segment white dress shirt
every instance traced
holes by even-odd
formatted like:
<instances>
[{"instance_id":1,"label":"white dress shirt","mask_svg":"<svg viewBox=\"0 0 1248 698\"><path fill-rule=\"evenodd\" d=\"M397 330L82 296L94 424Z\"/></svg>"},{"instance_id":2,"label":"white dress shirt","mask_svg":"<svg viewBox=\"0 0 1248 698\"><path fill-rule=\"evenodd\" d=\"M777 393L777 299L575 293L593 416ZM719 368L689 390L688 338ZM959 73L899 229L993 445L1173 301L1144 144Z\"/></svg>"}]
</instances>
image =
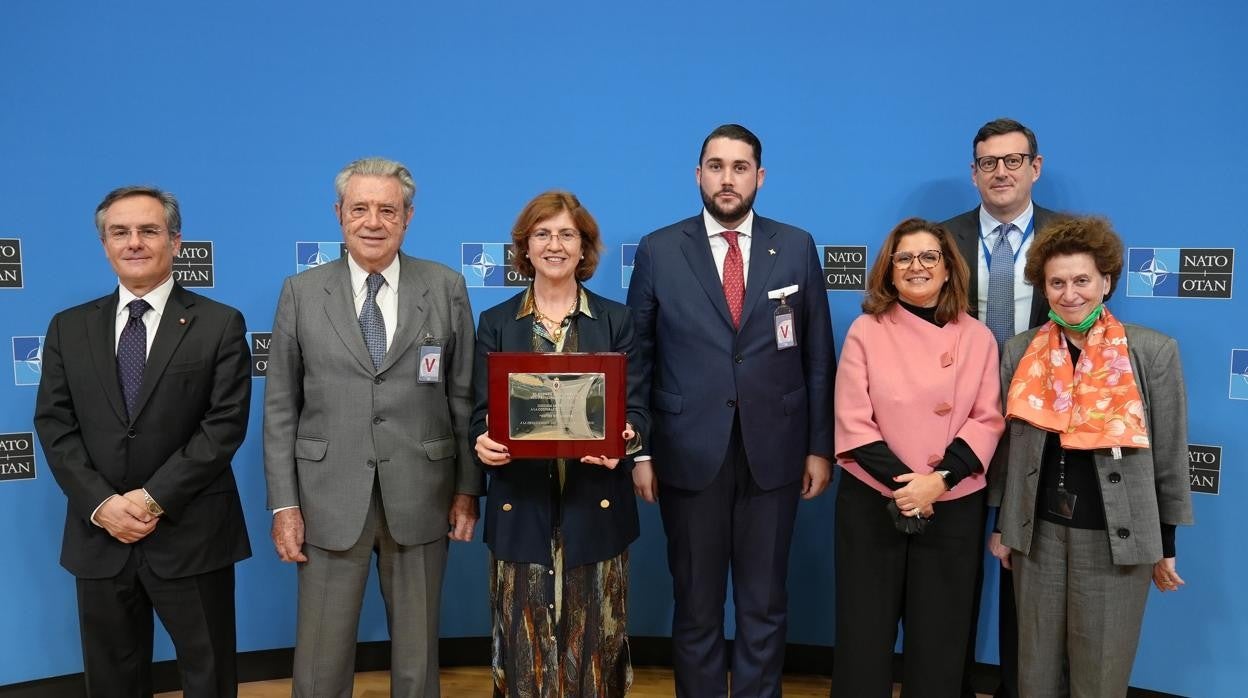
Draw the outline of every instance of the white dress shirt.
<instances>
[{"instance_id":1,"label":"white dress shirt","mask_svg":"<svg viewBox=\"0 0 1248 698\"><path fill-rule=\"evenodd\" d=\"M1022 214L1010 222L1014 225L1009 234L1009 240L1015 253L1014 272L1014 334L1029 330L1033 292L1034 288L1026 283L1023 272L1026 262L1027 251L1035 237L1034 232L1023 237L1034 217L1034 205L1030 201ZM979 209L980 229L980 244L978 250L978 277L977 300L978 316L981 320L987 318L989 267L986 251L990 253L996 243L999 234L995 229L1004 223L993 218L981 205Z\"/></svg>"},{"instance_id":2,"label":"white dress shirt","mask_svg":"<svg viewBox=\"0 0 1248 698\"><path fill-rule=\"evenodd\" d=\"M398 302L397 293L400 271L399 258L397 254L391 264L380 272L386 281L378 290L376 300L384 321L386 336L386 348L391 347L397 326L398 312ZM367 280L369 273L361 268L348 253L347 258L350 273L355 312L358 318L367 294Z\"/></svg>"},{"instance_id":3,"label":"white dress shirt","mask_svg":"<svg viewBox=\"0 0 1248 698\"><path fill-rule=\"evenodd\" d=\"M724 263L729 250L728 241L720 234L730 229L726 228L703 208L703 220L706 227L712 253L720 279L722 284ZM751 244L754 215L752 209L738 228L734 229L739 233L737 240L741 253L743 268L743 281L748 282Z\"/></svg>"},{"instance_id":4,"label":"white dress shirt","mask_svg":"<svg viewBox=\"0 0 1248 698\"><path fill-rule=\"evenodd\" d=\"M124 286L119 284L119 300L115 320L114 350L115 354L123 330L130 318L128 304L139 297L148 302L151 308L145 312L142 318L146 328L146 355L149 356L159 324L175 281L171 275L162 283L142 297L137 296Z\"/></svg>"}]
</instances>

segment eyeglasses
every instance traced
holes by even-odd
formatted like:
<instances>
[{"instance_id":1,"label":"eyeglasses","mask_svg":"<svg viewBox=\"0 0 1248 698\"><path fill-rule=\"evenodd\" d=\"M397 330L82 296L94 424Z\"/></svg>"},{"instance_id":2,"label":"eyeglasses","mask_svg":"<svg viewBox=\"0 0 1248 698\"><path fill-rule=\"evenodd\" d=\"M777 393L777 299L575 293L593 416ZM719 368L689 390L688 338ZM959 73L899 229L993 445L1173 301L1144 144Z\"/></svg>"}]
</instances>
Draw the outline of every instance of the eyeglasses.
<instances>
[{"instance_id":1,"label":"eyeglasses","mask_svg":"<svg viewBox=\"0 0 1248 698\"><path fill-rule=\"evenodd\" d=\"M137 233L141 239L148 240L153 240L164 234L164 230L160 227L156 226L143 226L135 228L126 228L121 226L108 229L105 234L106 239L116 242L122 242L130 239L132 234Z\"/></svg>"},{"instance_id":2,"label":"eyeglasses","mask_svg":"<svg viewBox=\"0 0 1248 698\"><path fill-rule=\"evenodd\" d=\"M542 244L547 244L551 241L553 237L557 237L564 244L570 244L581 239L581 235L578 231L572 230L562 230L554 234L546 230L540 230L529 234L529 238Z\"/></svg>"},{"instance_id":3,"label":"eyeglasses","mask_svg":"<svg viewBox=\"0 0 1248 698\"><path fill-rule=\"evenodd\" d=\"M943 256L941 250L925 250L918 252L898 252L893 254L892 258L894 266L900 269L904 269L909 268L916 258L924 269L930 269L939 264Z\"/></svg>"},{"instance_id":4,"label":"eyeglasses","mask_svg":"<svg viewBox=\"0 0 1248 698\"><path fill-rule=\"evenodd\" d=\"M1014 153L1001 156L983 156L976 158L975 163L976 167L982 172L989 173L996 171L999 162L1004 162L1006 170L1018 170L1024 163L1027 158L1033 158L1034 156L1028 153Z\"/></svg>"}]
</instances>

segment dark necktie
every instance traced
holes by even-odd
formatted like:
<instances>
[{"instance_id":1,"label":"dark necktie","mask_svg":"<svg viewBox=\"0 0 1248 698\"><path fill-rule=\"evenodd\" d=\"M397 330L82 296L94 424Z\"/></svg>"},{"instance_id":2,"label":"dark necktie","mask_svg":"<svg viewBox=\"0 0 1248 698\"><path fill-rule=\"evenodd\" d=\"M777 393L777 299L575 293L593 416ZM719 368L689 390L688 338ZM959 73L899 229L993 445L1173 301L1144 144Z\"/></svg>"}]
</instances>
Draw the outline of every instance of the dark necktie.
<instances>
[{"instance_id":1,"label":"dark necktie","mask_svg":"<svg viewBox=\"0 0 1248 698\"><path fill-rule=\"evenodd\" d=\"M367 293L359 314L359 322L365 343L375 369L379 369L381 365L386 352L386 331L384 319L375 299L380 288L385 281L384 277L378 273L372 273L366 278Z\"/></svg>"},{"instance_id":2,"label":"dark necktie","mask_svg":"<svg viewBox=\"0 0 1248 698\"><path fill-rule=\"evenodd\" d=\"M118 374L127 410L127 415L132 417L143 378L147 356L147 330L142 317L151 307L149 303L142 299L136 299L127 304L130 316L121 333L118 343L116 357Z\"/></svg>"},{"instance_id":3,"label":"dark necktie","mask_svg":"<svg viewBox=\"0 0 1248 698\"><path fill-rule=\"evenodd\" d=\"M991 252L989 268L988 300L986 318L986 324L994 335L999 346L1015 334L1014 329L1014 251L1008 237L1009 231L1013 228L1013 224L1001 224L996 229L998 235Z\"/></svg>"},{"instance_id":4,"label":"dark necktie","mask_svg":"<svg viewBox=\"0 0 1248 698\"><path fill-rule=\"evenodd\" d=\"M723 272L723 286L725 297L734 327L739 329L745 292L744 287L743 262L741 251L738 244L739 233L735 231L725 231L720 234L728 242L729 248L724 261Z\"/></svg>"}]
</instances>

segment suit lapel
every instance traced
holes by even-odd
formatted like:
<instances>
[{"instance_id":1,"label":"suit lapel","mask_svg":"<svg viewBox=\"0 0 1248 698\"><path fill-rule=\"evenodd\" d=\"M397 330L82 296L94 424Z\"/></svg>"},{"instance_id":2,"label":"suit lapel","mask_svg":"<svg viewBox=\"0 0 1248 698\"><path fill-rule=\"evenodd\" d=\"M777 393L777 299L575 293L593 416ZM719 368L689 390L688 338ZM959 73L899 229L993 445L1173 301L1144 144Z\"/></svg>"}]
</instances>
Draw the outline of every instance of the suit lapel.
<instances>
[{"instance_id":1,"label":"suit lapel","mask_svg":"<svg viewBox=\"0 0 1248 698\"><path fill-rule=\"evenodd\" d=\"M400 268L399 291L397 298L397 326L393 340L384 358L379 373L388 370L408 349L417 339L426 321L429 306L427 297L430 290L424 279L417 274L416 266L409 257L400 254Z\"/></svg>"},{"instance_id":2,"label":"suit lapel","mask_svg":"<svg viewBox=\"0 0 1248 698\"><path fill-rule=\"evenodd\" d=\"M1035 327L1040 325L1048 320L1049 304L1042 288L1033 288L1031 308L1031 314L1029 320L1029 327ZM1032 240L1034 245L1035 236L1049 223L1051 212L1038 206L1034 206L1033 213L1033 231Z\"/></svg>"},{"instance_id":3,"label":"suit lapel","mask_svg":"<svg viewBox=\"0 0 1248 698\"><path fill-rule=\"evenodd\" d=\"M152 346L149 350L142 383L131 420L135 420L141 412L168 365L171 358L195 319L193 298L175 283L171 291L162 314Z\"/></svg>"},{"instance_id":4,"label":"suit lapel","mask_svg":"<svg viewBox=\"0 0 1248 698\"><path fill-rule=\"evenodd\" d=\"M325 311L330 324L350 353L369 374L374 373L374 367L363 338L354 304L349 267L345 257L335 263L339 265L339 270L331 275L325 287L326 294Z\"/></svg>"},{"instance_id":5,"label":"suit lapel","mask_svg":"<svg viewBox=\"0 0 1248 698\"><path fill-rule=\"evenodd\" d=\"M723 320L731 327L731 318L724 295L723 286L711 251L706 229L700 214L693 222L682 231L686 237L681 247L694 277L702 287Z\"/></svg>"},{"instance_id":6,"label":"suit lapel","mask_svg":"<svg viewBox=\"0 0 1248 698\"><path fill-rule=\"evenodd\" d=\"M741 324L743 329L751 313L751 309L756 307L765 296L765 291L774 269L778 256L782 253L775 239L775 232L755 213L751 244L749 267Z\"/></svg>"},{"instance_id":7,"label":"suit lapel","mask_svg":"<svg viewBox=\"0 0 1248 698\"><path fill-rule=\"evenodd\" d=\"M968 313L973 317L978 317L978 282L979 260L979 206L969 213L954 220L953 230L959 250L967 265L969 274L968 281ZM965 225L961 225L963 217L971 219Z\"/></svg>"},{"instance_id":8,"label":"suit lapel","mask_svg":"<svg viewBox=\"0 0 1248 698\"><path fill-rule=\"evenodd\" d=\"M119 420L124 423L127 419L124 403L117 372L115 328L118 294L115 290L113 294L98 301L88 318L86 327L90 354L103 391Z\"/></svg>"}]
</instances>

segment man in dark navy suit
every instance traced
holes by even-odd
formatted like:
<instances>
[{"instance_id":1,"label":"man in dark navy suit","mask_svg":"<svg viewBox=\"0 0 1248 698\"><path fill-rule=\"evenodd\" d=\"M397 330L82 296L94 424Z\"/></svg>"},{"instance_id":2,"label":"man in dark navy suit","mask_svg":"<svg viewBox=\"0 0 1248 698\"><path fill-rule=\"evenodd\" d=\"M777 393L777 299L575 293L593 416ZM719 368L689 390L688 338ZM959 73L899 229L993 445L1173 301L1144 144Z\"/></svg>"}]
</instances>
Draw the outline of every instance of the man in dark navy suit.
<instances>
[{"instance_id":1,"label":"man in dark navy suit","mask_svg":"<svg viewBox=\"0 0 1248 698\"><path fill-rule=\"evenodd\" d=\"M705 139L695 175L705 204L702 213L646 235L638 246L628 296L634 312L654 434L647 452L638 457L633 477L639 495L652 502L658 499L668 541L668 560L674 582L673 659L678 695L693 698L727 696L730 671L733 696L780 696L787 618L786 574L798 500L817 496L827 487L831 474L834 355L826 292L819 257L809 233L754 214L753 201L764 180L759 139L746 128L733 124L718 127ZM724 638L724 606L729 569L732 574L737 632L730 659Z\"/></svg>"},{"instance_id":2,"label":"man in dark navy suit","mask_svg":"<svg viewBox=\"0 0 1248 698\"><path fill-rule=\"evenodd\" d=\"M54 477L68 499L60 563L75 576L87 693L93 698L150 696L154 609L175 645L183 693L189 698L236 696L234 563L251 555L231 460L246 434L252 378L243 317L237 310L183 289L172 278L172 263L181 245L181 216L174 196L151 187L125 187L109 193L95 211L102 247L121 283L111 294L56 314L47 332L34 423Z\"/></svg>"}]
</instances>

